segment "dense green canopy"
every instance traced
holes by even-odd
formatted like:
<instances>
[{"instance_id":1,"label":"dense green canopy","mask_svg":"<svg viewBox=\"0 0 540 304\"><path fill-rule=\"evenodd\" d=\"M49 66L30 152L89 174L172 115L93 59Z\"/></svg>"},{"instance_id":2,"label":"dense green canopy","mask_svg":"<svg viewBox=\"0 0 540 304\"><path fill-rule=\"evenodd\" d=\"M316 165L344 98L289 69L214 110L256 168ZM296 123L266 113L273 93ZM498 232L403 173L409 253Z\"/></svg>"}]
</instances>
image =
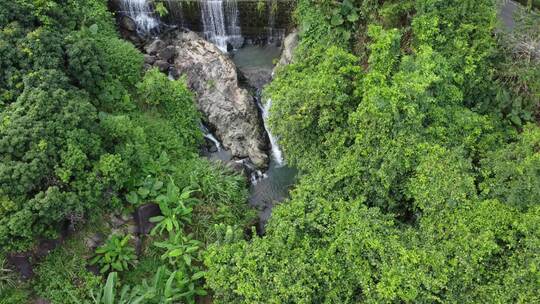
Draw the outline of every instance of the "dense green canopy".
<instances>
[{"instance_id":1,"label":"dense green canopy","mask_svg":"<svg viewBox=\"0 0 540 304\"><path fill-rule=\"evenodd\" d=\"M516 89L516 78L511 82L501 80L512 73L505 64L511 57L508 45L494 37L497 7L493 1L412 0L375 2L365 1L321 2L299 1L296 16L302 29L300 44L293 64L281 70L265 93L273 102L271 125L289 161L302 170L302 177L290 200L275 209L265 237L211 247L205 261L209 270L208 283L221 303L532 303L540 300L537 290L540 283L539 227L540 217L540 128L532 118L534 113L518 107L524 99L538 104L538 93ZM503 105L498 102L502 93L514 100ZM533 74L540 68L537 61L526 68ZM532 89L539 83L536 79L527 81Z\"/></svg>"}]
</instances>

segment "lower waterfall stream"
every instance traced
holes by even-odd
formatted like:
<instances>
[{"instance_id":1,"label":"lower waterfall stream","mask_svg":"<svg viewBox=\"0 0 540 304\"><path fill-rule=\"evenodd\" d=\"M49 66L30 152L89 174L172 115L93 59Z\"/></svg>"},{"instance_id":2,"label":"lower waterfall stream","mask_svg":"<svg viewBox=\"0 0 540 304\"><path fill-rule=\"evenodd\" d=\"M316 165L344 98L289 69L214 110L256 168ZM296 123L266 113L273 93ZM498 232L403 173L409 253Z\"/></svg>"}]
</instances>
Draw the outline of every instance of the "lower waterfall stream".
<instances>
[{"instance_id":1,"label":"lower waterfall stream","mask_svg":"<svg viewBox=\"0 0 540 304\"><path fill-rule=\"evenodd\" d=\"M264 176L251 184L249 201L251 205L259 211L260 221L260 228L263 232L266 223L271 216L272 208L278 203L288 198L290 188L295 184L296 180L297 170L287 166L286 161L284 160L276 139L272 134L270 129L267 124L267 120L271 104L269 100L263 105L260 94L262 89L271 79L272 71L274 67L274 60L279 58L281 52L280 48L271 44L263 46L246 46L238 50L233 53L233 59L238 69L250 84L257 87L256 99L264 121L265 128L269 137L270 145L270 161L268 170L264 174Z\"/></svg>"},{"instance_id":2,"label":"lower waterfall stream","mask_svg":"<svg viewBox=\"0 0 540 304\"><path fill-rule=\"evenodd\" d=\"M204 0L199 3L202 30L201 35L214 44L224 53L228 53L232 58L247 87L254 89L252 93L255 97L264 126L265 133L268 137L270 162L266 173L258 170L248 162L241 160L236 161L251 172L249 204L259 211L260 221L260 231L264 231L264 227L270 216L273 206L289 197L289 191L296 181L297 170L287 166L277 140L273 135L267 123L272 100L261 101L261 94L265 85L271 81L274 62L281 56L281 48L277 46L283 38L285 31L276 29L276 12L271 8L265 29L267 37L265 45L252 45L243 38L239 22L239 12L237 0ZM121 0L123 13L130 17L137 26L137 32L142 35L150 34L158 28L160 21L154 11L150 0ZM204 153L210 160L221 161L228 164L232 159L232 154L224 148L217 139L206 126L200 125L208 144ZM175 15L183 16L182 10L174 11Z\"/></svg>"},{"instance_id":3,"label":"lower waterfall stream","mask_svg":"<svg viewBox=\"0 0 540 304\"><path fill-rule=\"evenodd\" d=\"M270 82L275 59L279 59L281 48L270 44L265 46L247 45L231 53L232 58L239 71L244 77L247 85L256 89L254 94L264 123L265 130L269 137L269 152L270 160L268 170L264 172L254 170L251 177L249 202L259 213L259 231L264 232L264 227L271 215L273 206L288 198L290 188L296 183L297 170L288 166L284 160L276 139L272 134L267 123L268 113L272 102L261 103L261 92L264 86ZM212 150L205 153L208 158L212 160L227 162L231 161L231 155L227 150L223 149L207 128L202 126L205 136L212 145ZM249 167L249 162L237 161Z\"/></svg>"}]
</instances>

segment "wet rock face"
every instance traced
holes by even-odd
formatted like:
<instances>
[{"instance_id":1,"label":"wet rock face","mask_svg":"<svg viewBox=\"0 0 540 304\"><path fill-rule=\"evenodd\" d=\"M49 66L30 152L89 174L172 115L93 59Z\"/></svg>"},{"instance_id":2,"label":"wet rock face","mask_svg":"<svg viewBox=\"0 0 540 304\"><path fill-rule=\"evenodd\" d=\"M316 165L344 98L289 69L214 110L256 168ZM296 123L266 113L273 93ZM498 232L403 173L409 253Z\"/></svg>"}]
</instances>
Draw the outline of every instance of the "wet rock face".
<instances>
[{"instance_id":1,"label":"wet rock face","mask_svg":"<svg viewBox=\"0 0 540 304\"><path fill-rule=\"evenodd\" d=\"M153 217L161 215L161 212L159 206L155 204L148 204L141 206L136 210L135 215L135 219L138 229L138 233L142 235L149 234L155 225L155 224L149 221Z\"/></svg>"},{"instance_id":2,"label":"wet rock face","mask_svg":"<svg viewBox=\"0 0 540 304\"><path fill-rule=\"evenodd\" d=\"M287 35L283 42L283 51L281 57L274 70L274 72L279 69L283 67L292 63L294 51L298 45L299 41L299 37L298 32L297 30L293 30L290 34Z\"/></svg>"},{"instance_id":3,"label":"wet rock face","mask_svg":"<svg viewBox=\"0 0 540 304\"><path fill-rule=\"evenodd\" d=\"M222 143L223 147L231 152L234 158L239 159L247 158L257 167L263 169L268 166L268 156L265 150L266 144L260 116L254 99L247 91L239 86L236 68L232 60L211 43L203 39L193 32L177 31L162 39L150 42L145 49L148 54L158 56L154 65L164 71L166 67L165 63L171 62L170 70L174 70L176 74L185 75L189 87L195 92L198 109L204 114L207 124L215 130L215 134Z\"/></svg>"}]
</instances>

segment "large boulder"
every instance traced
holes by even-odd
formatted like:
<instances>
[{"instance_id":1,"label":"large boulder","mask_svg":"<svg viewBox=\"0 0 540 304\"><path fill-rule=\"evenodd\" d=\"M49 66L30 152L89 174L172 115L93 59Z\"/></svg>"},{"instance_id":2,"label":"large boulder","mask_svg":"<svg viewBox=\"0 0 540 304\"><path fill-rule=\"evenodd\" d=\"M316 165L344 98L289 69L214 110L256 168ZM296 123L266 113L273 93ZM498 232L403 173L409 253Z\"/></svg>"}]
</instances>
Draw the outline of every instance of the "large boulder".
<instances>
[{"instance_id":1,"label":"large boulder","mask_svg":"<svg viewBox=\"0 0 540 304\"><path fill-rule=\"evenodd\" d=\"M169 39L168 44L174 46L176 55L172 62L173 68L178 72L186 77L189 86L196 94L198 108L205 116L206 120L222 143L223 147L230 151L235 158L240 159L248 158L257 168L265 168L268 163L268 156L265 151L266 145L261 119L254 99L247 91L239 86L236 68L231 59L220 51L215 45L203 39L193 32L182 32L178 31ZM155 51L155 47L146 50ZM154 46L161 43L153 43Z\"/></svg>"},{"instance_id":2,"label":"large boulder","mask_svg":"<svg viewBox=\"0 0 540 304\"><path fill-rule=\"evenodd\" d=\"M285 37L283 44L283 49L281 57L274 70L274 72L283 67L292 63L293 59L294 52L299 43L299 35L297 30L293 30L292 32Z\"/></svg>"}]
</instances>

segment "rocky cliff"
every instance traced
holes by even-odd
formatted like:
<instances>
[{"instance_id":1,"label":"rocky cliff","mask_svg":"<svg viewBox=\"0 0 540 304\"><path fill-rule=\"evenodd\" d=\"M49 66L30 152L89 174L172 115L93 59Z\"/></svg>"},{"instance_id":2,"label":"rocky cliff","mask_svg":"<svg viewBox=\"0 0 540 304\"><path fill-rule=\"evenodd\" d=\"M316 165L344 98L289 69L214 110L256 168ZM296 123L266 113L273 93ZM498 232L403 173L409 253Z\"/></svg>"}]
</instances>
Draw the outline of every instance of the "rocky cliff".
<instances>
[{"instance_id":1,"label":"rocky cliff","mask_svg":"<svg viewBox=\"0 0 540 304\"><path fill-rule=\"evenodd\" d=\"M175 31L159 39L153 40L145 47L146 55L145 60L147 64L156 66L164 72L169 71L174 78L184 75L190 88L195 92L198 109L204 114L207 123L212 129L221 142L224 148L230 151L235 159L248 159L259 168L265 168L268 163L268 157L265 151L267 149L260 116L254 98L244 89L239 86L236 68L231 59L220 51L215 45L203 39L193 32Z\"/></svg>"}]
</instances>

